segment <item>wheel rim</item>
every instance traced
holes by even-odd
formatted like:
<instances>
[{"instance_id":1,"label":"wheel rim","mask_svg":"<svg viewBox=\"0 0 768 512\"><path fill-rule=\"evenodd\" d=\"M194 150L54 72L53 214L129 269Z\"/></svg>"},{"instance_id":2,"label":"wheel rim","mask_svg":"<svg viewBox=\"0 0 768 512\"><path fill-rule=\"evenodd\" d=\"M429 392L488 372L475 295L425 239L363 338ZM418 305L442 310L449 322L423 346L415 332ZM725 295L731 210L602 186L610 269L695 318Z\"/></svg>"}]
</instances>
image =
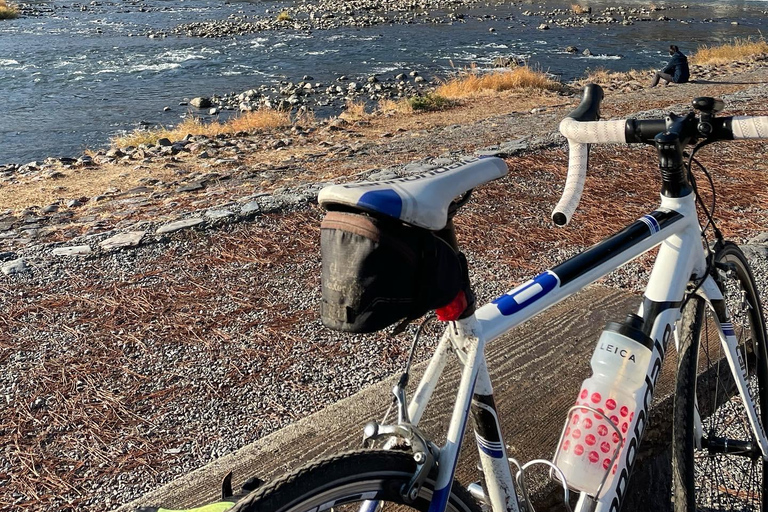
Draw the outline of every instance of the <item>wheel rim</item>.
<instances>
[{"instance_id":1,"label":"wheel rim","mask_svg":"<svg viewBox=\"0 0 768 512\"><path fill-rule=\"evenodd\" d=\"M432 489L426 486L422 487L416 500L413 505L407 505L393 500L402 500L399 496L399 489L409 481L404 478L400 479L393 475L387 478L377 478L360 481L353 481L343 485L336 484L333 488L315 494L288 508L285 512L313 512L317 510L332 512L410 512L427 510L433 494ZM446 510L453 512L465 512L449 502Z\"/></svg>"},{"instance_id":2,"label":"wheel rim","mask_svg":"<svg viewBox=\"0 0 768 512\"><path fill-rule=\"evenodd\" d=\"M694 450L694 469L697 510L762 510L764 469L762 460L755 450L756 445L741 398L738 394L714 324L712 311L707 311L699 345L699 369L705 371L697 383L697 407L702 419L702 448ZM764 372L757 372L758 363L762 364L763 350L755 346L753 322L759 321L759 315L755 316L754 305L745 299L749 296L741 284L748 279L740 261L735 257L727 255L721 261L734 264L735 269L723 274L724 294L741 355L747 363L749 392L755 399L759 415L764 416L761 406L760 389L765 383Z\"/></svg>"}]
</instances>

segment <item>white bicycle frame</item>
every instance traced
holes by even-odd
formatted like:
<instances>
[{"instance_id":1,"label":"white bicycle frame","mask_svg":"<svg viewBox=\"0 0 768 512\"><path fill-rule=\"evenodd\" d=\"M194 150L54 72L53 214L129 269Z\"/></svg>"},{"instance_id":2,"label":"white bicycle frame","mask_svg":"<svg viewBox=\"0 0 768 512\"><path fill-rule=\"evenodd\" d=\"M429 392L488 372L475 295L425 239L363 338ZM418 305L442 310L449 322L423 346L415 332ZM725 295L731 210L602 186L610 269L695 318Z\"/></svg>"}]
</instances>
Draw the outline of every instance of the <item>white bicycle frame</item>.
<instances>
[{"instance_id":1,"label":"white bicycle frame","mask_svg":"<svg viewBox=\"0 0 768 512\"><path fill-rule=\"evenodd\" d=\"M449 324L408 406L411 425L417 425L447 362L449 350L452 346L464 365L445 444L440 448L438 462L439 471L429 512L443 512L446 507L471 407L477 420L475 435L486 486L486 504L495 512L515 512L519 510L518 498L493 400L493 391L484 356L485 345L612 271L659 245L659 250L638 314L652 325L649 334L654 344L643 391L642 409L635 414L627 433L626 445L620 452L615 473L609 475L597 496L581 495L576 510L618 511L625 495L629 477L648 418L648 411L670 337L681 314L680 310L686 289L691 280L705 278L698 292L711 304L724 299L714 279L706 274L706 255L696 212L694 193L681 198L662 197L660 208L643 217L618 233L558 266L539 275L479 309L471 317ZM747 372L745 362L738 352L735 334L727 316L717 319L719 336L764 458L768 460L768 442L746 384Z\"/></svg>"}]
</instances>

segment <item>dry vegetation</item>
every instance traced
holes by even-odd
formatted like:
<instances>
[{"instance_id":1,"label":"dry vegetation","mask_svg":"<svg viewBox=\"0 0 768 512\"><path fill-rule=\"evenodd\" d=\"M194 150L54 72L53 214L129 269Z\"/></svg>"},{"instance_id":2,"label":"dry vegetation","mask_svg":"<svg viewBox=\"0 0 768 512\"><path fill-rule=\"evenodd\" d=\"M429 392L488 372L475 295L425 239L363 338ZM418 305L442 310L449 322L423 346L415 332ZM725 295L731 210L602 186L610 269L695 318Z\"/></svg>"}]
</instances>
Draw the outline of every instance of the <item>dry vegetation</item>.
<instances>
[{"instance_id":1,"label":"dry vegetation","mask_svg":"<svg viewBox=\"0 0 768 512\"><path fill-rule=\"evenodd\" d=\"M645 70L631 70L624 72L611 71L604 68L597 68L588 70L585 77L577 82L579 84L594 83L602 85L618 81L624 82L637 81L646 81L651 71Z\"/></svg>"},{"instance_id":2,"label":"dry vegetation","mask_svg":"<svg viewBox=\"0 0 768 512\"><path fill-rule=\"evenodd\" d=\"M523 66L510 70L496 71L489 73L481 73L474 67L462 72L457 76L446 81L435 90L435 94L448 99L460 99L485 94L511 90L525 90L556 91L562 88L562 84L552 79L544 73L533 69L527 66Z\"/></svg>"},{"instance_id":3,"label":"dry vegetation","mask_svg":"<svg viewBox=\"0 0 768 512\"><path fill-rule=\"evenodd\" d=\"M12 19L18 17L18 9L12 4L8 4L6 0L0 0L0 19Z\"/></svg>"},{"instance_id":4,"label":"dry vegetation","mask_svg":"<svg viewBox=\"0 0 768 512\"><path fill-rule=\"evenodd\" d=\"M762 39L758 40L744 39L736 39L731 43L727 43L715 46L701 46L691 57L691 63L697 65L718 65L741 61L751 61L768 55L768 42Z\"/></svg>"},{"instance_id":5,"label":"dry vegetation","mask_svg":"<svg viewBox=\"0 0 768 512\"><path fill-rule=\"evenodd\" d=\"M591 7L585 6L578 4L571 4L571 9L573 13L578 15L591 13Z\"/></svg>"},{"instance_id":6,"label":"dry vegetation","mask_svg":"<svg viewBox=\"0 0 768 512\"><path fill-rule=\"evenodd\" d=\"M213 137L223 134L252 133L291 125L291 117L288 112L270 109L263 109L258 111L248 112L223 122L215 121L207 123L196 117L189 117L176 127L168 129L164 128L148 130L136 130L126 135L115 137L112 141L113 145L120 147L137 146L141 144L154 145L160 138L167 138L173 141L181 140L188 135L202 135Z\"/></svg>"}]
</instances>

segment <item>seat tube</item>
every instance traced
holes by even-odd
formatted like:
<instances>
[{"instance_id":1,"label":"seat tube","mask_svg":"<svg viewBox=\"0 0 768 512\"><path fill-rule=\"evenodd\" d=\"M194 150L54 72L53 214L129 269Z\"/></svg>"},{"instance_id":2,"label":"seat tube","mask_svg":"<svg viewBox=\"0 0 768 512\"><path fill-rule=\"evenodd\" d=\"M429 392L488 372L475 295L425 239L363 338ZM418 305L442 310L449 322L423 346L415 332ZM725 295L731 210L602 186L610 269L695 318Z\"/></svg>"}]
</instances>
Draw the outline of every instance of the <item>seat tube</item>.
<instances>
[{"instance_id":1,"label":"seat tube","mask_svg":"<svg viewBox=\"0 0 768 512\"><path fill-rule=\"evenodd\" d=\"M501 432L499 419L493 395L492 385L487 369L486 360L484 355L481 360L472 401L471 410L475 426L474 432L482 471L485 479L485 491L486 497L493 511L516 512L520 510L514 486L514 481L507 456L506 449Z\"/></svg>"}]
</instances>

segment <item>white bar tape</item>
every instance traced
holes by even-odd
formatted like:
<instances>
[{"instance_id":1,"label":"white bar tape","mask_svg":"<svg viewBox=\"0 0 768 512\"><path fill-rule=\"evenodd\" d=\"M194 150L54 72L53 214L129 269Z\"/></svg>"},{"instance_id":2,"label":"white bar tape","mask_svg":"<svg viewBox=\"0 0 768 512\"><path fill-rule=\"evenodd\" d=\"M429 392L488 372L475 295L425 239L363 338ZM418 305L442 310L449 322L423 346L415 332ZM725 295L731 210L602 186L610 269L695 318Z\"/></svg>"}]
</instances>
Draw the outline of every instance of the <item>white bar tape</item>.
<instances>
[{"instance_id":1,"label":"white bar tape","mask_svg":"<svg viewBox=\"0 0 768 512\"><path fill-rule=\"evenodd\" d=\"M560 131L570 142L589 143L626 143L625 131L626 120L598 121L592 121L580 122L568 117L562 120L559 126Z\"/></svg>"},{"instance_id":2,"label":"white bar tape","mask_svg":"<svg viewBox=\"0 0 768 512\"><path fill-rule=\"evenodd\" d=\"M732 119L732 130L734 139L764 139L768 138L768 116L734 116Z\"/></svg>"},{"instance_id":3,"label":"white bar tape","mask_svg":"<svg viewBox=\"0 0 768 512\"><path fill-rule=\"evenodd\" d=\"M579 203L583 190L585 182L588 162L588 144L572 142L569 141L569 163L565 186L561 198L553 212L553 216L557 213L562 213L566 218L566 224L569 222Z\"/></svg>"}]
</instances>

